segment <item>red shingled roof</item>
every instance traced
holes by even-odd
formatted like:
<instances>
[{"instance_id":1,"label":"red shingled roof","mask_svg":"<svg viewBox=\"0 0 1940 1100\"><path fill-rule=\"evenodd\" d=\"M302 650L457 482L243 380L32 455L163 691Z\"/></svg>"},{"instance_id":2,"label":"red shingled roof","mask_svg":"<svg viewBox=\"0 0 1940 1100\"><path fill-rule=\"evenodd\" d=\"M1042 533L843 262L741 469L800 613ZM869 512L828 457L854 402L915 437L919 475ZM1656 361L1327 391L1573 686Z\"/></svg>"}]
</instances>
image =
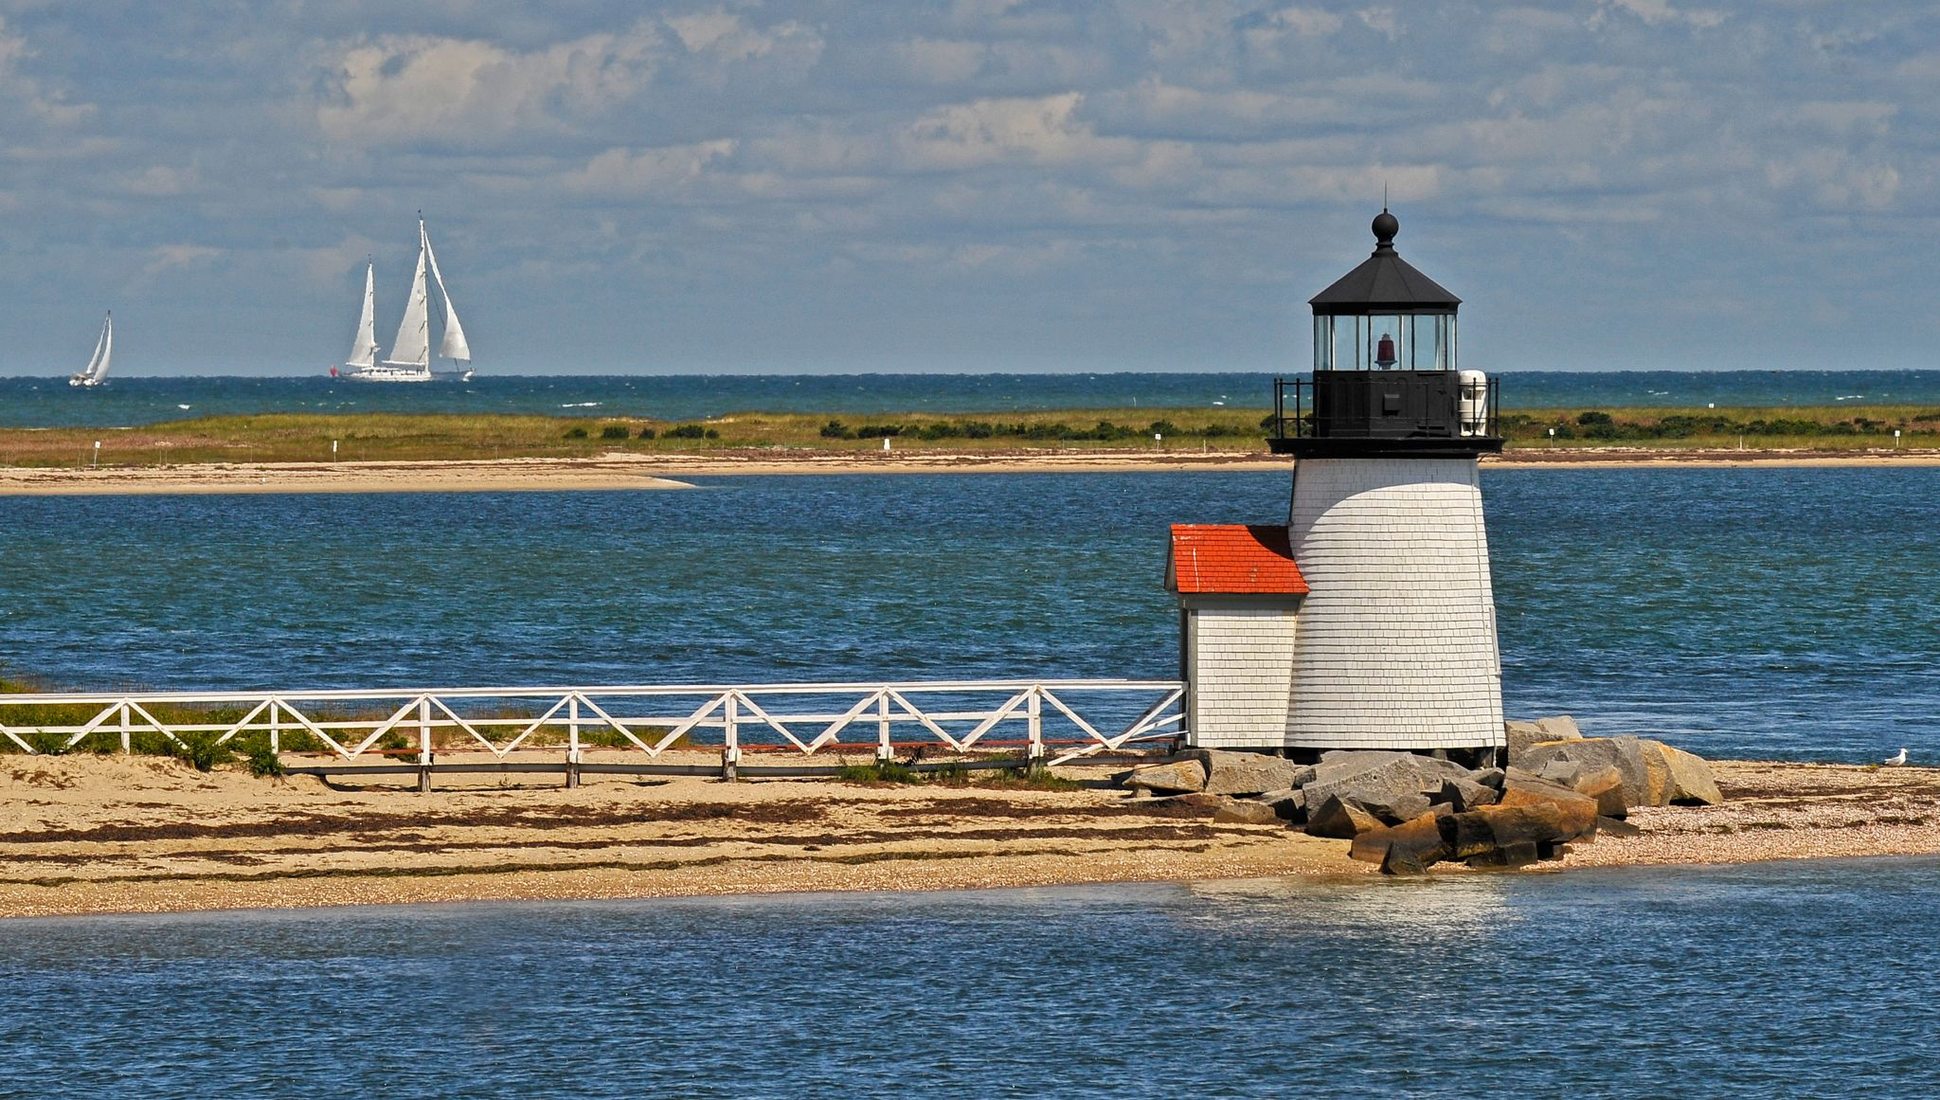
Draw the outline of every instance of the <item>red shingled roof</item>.
<instances>
[{"instance_id":1,"label":"red shingled roof","mask_svg":"<svg viewBox=\"0 0 1940 1100\"><path fill-rule=\"evenodd\" d=\"M1291 553L1285 526L1176 524L1171 527L1171 546L1167 573L1168 587L1180 593L1306 595L1310 590Z\"/></svg>"}]
</instances>

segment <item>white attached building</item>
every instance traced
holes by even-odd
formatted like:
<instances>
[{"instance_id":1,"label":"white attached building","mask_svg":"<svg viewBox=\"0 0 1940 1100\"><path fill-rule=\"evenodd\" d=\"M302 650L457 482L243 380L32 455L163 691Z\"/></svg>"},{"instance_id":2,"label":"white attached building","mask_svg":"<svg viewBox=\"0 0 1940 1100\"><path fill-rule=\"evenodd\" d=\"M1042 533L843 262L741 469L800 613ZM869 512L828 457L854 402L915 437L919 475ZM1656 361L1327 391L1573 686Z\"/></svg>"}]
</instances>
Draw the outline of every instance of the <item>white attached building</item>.
<instances>
[{"instance_id":1,"label":"white attached building","mask_svg":"<svg viewBox=\"0 0 1940 1100\"><path fill-rule=\"evenodd\" d=\"M1487 759L1504 745L1499 654L1478 469L1479 455L1499 451L1495 394L1481 372L1457 370L1455 320L1460 300L1401 259L1392 246L1399 222L1385 209L1372 224L1378 245L1369 259L1310 301L1314 311L1314 368L1311 378L1277 382L1275 451L1296 459L1286 528L1175 526L1167 582L1180 598L1190 741L1198 746L1290 750L1298 754L1337 748L1456 750Z\"/></svg>"},{"instance_id":2,"label":"white attached building","mask_svg":"<svg viewBox=\"0 0 1940 1100\"><path fill-rule=\"evenodd\" d=\"M1308 587L1290 552L1287 528L1282 526L1208 525L1173 525L1167 569L1167 586L1180 600L1182 660L1188 685L1185 707L1193 745L1234 749L1260 747L1265 732L1274 747L1291 720L1297 617ZM1198 674L1200 669L1215 670L1213 675Z\"/></svg>"}]
</instances>

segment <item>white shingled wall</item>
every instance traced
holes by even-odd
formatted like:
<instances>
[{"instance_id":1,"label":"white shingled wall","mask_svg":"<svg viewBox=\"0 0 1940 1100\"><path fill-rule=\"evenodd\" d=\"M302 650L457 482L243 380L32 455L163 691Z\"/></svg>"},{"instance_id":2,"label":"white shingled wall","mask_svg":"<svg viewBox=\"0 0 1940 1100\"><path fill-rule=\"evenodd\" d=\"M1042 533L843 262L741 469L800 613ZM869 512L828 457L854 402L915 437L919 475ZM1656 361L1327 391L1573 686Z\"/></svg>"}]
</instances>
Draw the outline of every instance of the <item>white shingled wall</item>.
<instances>
[{"instance_id":1,"label":"white shingled wall","mask_svg":"<svg viewBox=\"0 0 1940 1100\"><path fill-rule=\"evenodd\" d=\"M1311 590L1301 605L1293 662L1292 704L1283 742L1287 747L1424 749L1503 745L1499 655L1477 464L1470 458L1303 459L1295 469L1290 522L1292 552Z\"/></svg>"},{"instance_id":2,"label":"white shingled wall","mask_svg":"<svg viewBox=\"0 0 1940 1100\"><path fill-rule=\"evenodd\" d=\"M1190 740L1194 746L1220 748L1274 747L1281 743L1288 724L1296 629L1295 607L1283 599L1273 606L1204 605L1189 607L1186 626L1190 691L1188 702Z\"/></svg>"}]
</instances>

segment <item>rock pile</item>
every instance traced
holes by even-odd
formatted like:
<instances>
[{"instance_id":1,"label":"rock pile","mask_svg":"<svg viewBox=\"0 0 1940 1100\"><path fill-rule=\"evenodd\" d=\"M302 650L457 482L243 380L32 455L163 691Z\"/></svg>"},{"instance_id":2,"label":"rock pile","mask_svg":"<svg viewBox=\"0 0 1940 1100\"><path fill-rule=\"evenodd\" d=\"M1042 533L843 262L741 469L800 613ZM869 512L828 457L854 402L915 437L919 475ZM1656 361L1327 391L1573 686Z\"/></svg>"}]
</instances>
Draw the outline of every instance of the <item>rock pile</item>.
<instances>
[{"instance_id":1,"label":"rock pile","mask_svg":"<svg viewBox=\"0 0 1940 1100\"><path fill-rule=\"evenodd\" d=\"M1297 826L1312 835L1352 840L1350 855L1394 874L1420 874L1436 862L1461 861L1472 867L1511 868L1562 856L1571 842L1591 840L1600 832L1635 834L1624 821L1631 807L1719 803L1723 799L1703 759L1656 741L1633 737L1583 738L1574 721L1565 716L1507 723L1509 768L1469 769L1448 761L1400 751L1332 751L1311 766L1257 753L1197 749L1120 776L1123 787L1157 796L1188 796L1213 808L1216 821Z\"/></svg>"}]
</instances>

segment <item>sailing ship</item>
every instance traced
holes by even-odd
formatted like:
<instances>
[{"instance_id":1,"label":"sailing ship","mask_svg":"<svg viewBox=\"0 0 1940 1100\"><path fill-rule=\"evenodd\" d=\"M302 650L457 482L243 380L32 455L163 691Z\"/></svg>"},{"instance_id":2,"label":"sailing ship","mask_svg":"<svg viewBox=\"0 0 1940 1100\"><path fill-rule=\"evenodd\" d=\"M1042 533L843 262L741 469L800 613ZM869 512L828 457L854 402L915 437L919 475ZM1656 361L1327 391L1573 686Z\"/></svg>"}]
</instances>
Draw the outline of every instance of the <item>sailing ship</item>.
<instances>
[{"instance_id":1,"label":"sailing ship","mask_svg":"<svg viewBox=\"0 0 1940 1100\"><path fill-rule=\"evenodd\" d=\"M332 367L331 376L355 381L392 382L469 381L473 376L470 348L439 269L421 213L419 219L419 253L410 291L390 356L379 361L375 330L374 262L368 263L360 319L352 350L342 369ZM433 371L429 335L433 301L439 306L443 322L437 357L453 364L454 370ZM428 292L434 282L438 293L434 300Z\"/></svg>"},{"instance_id":2,"label":"sailing ship","mask_svg":"<svg viewBox=\"0 0 1940 1100\"><path fill-rule=\"evenodd\" d=\"M113 342L112 314L110 310L105 320L93 354L84 370L71 376L68 381L71 387L92 388L104 385L111 359Z\"/></svg>"}]
</instances>

